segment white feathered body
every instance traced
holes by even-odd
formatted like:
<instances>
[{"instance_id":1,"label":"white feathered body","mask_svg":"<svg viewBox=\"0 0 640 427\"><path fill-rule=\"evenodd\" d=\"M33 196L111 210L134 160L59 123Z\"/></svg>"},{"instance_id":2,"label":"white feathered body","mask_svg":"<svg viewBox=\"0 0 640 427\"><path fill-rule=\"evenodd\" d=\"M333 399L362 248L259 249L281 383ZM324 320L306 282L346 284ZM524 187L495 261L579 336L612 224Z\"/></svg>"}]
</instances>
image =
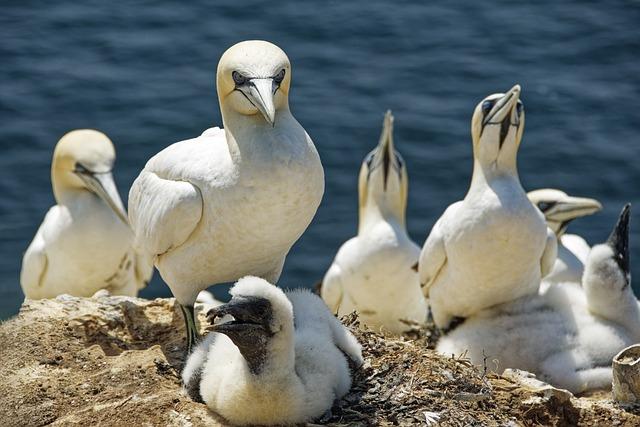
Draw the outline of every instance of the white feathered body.
<instances>
[{"instance_id":1,"label":"white feathered body","mask_svg":"<svg viewBox=\"0 0 640 427\"><path fill-rule=\"evenodd\" d=\"M49 210L34 239L24 255L21 276L21 283L26 296L34 299L51 298L64 293L76 296L90 296L101 289L107 289L114 294L135 296L139 288L144 287L144 280L136 276L136 266L139 261L132 247L133 235L129 227L98 197L88 192L83 191L68 197L64 204L58 204Z\"/></svg>"},{"instance_id":2,"label":"white feathered body","mask_svg":"<svg viewBox=\"0 0 640 427\"><path fill-rule=\"evenodd\" d=\"M333 311L342 316L357 310L362 323L373 329L383 328L394 333L400 333L409 329L412 322L421 324L426 321L427 309L425 300L420 288L418 274L413 268L418 260L420 249L410 238L400 225L381 220L343 244L323 281L322 290L323 297Z\"/></svg>"},{"instance_id":3,"label":"white feathered body","mask_svg":"<svg viewBox=\"0 0 640 427\"><path fill-rule=\"evenodd\" d=\"M499 373L508 367L529 371L556 387L565 388L575 393L610 387L612 378L611 365L613 356L623 348L636 342L637 333L615 322L593 314L589 311L585 295L578 283L564 283L559 286L552 286L543 294L525 297L482 312L468 319L461 325L440 339L436 350L443 354L466 354L474 364L482 364L485 357L489 368Z\"/></svg>"},{"instance_id":4,"label":"white feathered body","mask_svg":"<svg viewBox=\"0 0 640 427\"><path fill-rule=\"evenodd\" d=\"M468 316L482 309L526 295L537 292L541 278L541 260L547 241L547 227L543 216L528 200L516 176L504 175L492 179L491 185L481 182L473 185L464 200L449 207L434 227L443 242L446 261L428 292L434 317ZM422 252L427 262L430 254Z\"/></svg>"},{"instance_id":5,"label":"white feathered body","mask_svg":"<svg viewBox=\"0 0 640 427\"><path fill-rule=\"evenodd\" d=\"M157 257L156 266L178 300L184 304L192 304L199 291L213 284L233 281L244 275L256 275L273 282L279 278L286 254L310 223L320 202L324 189L323 169L312 141L292 116L283 113L272 132L246 133L243 137L243 151L239 153L233 151L224 131L217 128L210 129L197 138L173 144L150 159L130 191L130 217L137 236L137 243Z\"/></svg>"}]
</instances>

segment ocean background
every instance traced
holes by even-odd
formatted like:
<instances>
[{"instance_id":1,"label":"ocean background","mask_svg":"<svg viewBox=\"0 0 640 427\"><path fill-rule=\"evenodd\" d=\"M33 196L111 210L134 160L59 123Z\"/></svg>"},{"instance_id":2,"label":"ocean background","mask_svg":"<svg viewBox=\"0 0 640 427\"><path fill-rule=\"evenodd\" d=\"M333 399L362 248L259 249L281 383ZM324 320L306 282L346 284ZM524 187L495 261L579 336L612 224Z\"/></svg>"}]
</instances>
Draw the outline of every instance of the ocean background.
<instances>
[{"instance_id":1,"label":"ocean background","mask_svg":"<svg viewBox=\"0 0 640 427\"><path fill-rule=\"evenodd\" d=\"M483 2L329 1L323 3L276 1L210 2L202 1L163 3L148 1L111 2L95 1L4 1L0 13L0 320L16 314L23 298L19 283L20 260L53 200L49 172L53 147L63 134L75 128L96 128L111 137L117 149L115 177L125 204L130 185L151 156L173 142L199 135L205 128L222 124L215 89L215 70L219 57L230 45L245 39L267 39L285 49L293 64L292 111L314 140L327 174L324 200L311 226L290 252L279 285L286 287L311 286L321 279L340 245L357 232L357 176L362 159L377 143L385 109L392 109L395 116L395 141L408 166L410 176L408 222L410 234L420 246L445 207L465 196L473 162L469 132L472 109L487 94L507 91L514 83L522 84L527 123L519 155L520 178L526 190L552 186L577 196L597 197L605 206L601 213L575 221L568 230L582 235L592 244L607 238L624 203L632 201L631 248L636 291L640 291L640 196L640 1L542 1L520 4L510 1ZM141 293L143 297L171 296L157 273L152 283ZM225 297L225 287L216 287L218 296Z\"/></svg>"}]
</instances>

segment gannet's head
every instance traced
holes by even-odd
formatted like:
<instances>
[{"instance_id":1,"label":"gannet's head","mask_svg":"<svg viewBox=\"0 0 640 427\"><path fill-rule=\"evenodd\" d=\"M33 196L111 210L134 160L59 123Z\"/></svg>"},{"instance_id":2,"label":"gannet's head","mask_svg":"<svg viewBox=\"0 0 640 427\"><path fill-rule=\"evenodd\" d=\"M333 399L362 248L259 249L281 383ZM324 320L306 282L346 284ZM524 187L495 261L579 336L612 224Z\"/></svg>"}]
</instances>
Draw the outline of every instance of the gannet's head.
<instances>
[{"instance_id":1,"label":"gannet's head","mask_svg":"<svg viewBox=\"0 0 640 427\"><path fill-rule=\"evenodd\" d=\"M611 298L610 293L614 291L624 291L631 283L629 264L629 224L630 204L626 204L622 210L618 220L608 240L604 243L593 246L588 256L583 277L583 285L588 292L603 292L603 301L605 294L607 300Z\"/></svg>"},{"instance_id":2,"label":"gannet's head","mask_svg":"<svg viewBox=\"0 0 640 427\"><path fill-rule=\"evenodd\" d=\"M367 208L374 207L378 209L384 214L392 214L398 222L404 226L406 205L407 201L408 177L405 164L400 154L394 149L393 134L393 117L390 110L385 115L382 132L377 147L368 154L362 164L359 177L359 207L361 219Z\"/></svg>"},{"instance_id":3,"label":"gannet's head","mask_svg":"<svg viewBox=\"0 0 640 427\"><path fill-rule=\"evenodd\" d=\"M273 44L265 41L252 40L238 43L229 48L222 56L219 62L217 70L217 90L221 105L231 109L243 115L254 116L260 113L271 126L275 125L276 116L279 109L288 107L288 96L291 80L291 67L288 57L280 48Z\"/></svg>"},{"instance_id":4,"label":"gannet's head","mask_svg":"<svg viewBox=\"0 0 640 427\"><path fill-rule=\"evenodd\" d=\"M493 94L487 97L477 105L473 114L471 131L475 157L483 165L492 165L499 169L504 165L515 169L515 161L524 128L525 117L524 108L520 98L521 87L517 84L505 94Z\"/></svg>"},{"instance_id":5,"label":"gannet's head","mask_svg":"<svg viewBox=\"0 0 640 427\"><path fill-rule=\"evenodd\" d=\"M565 232L568 225L574 219L592 214L602 209L602 205L597 200L589 198L572 197L561 191L556 189L540 189L526 193L529 199L544 215L548 225L555 233L559 237Z\"/></svg>"},{"instance_id":6,"label":"gannet's head","mask_svg":"<svg viewBox=\"0 0 640 427\"><path fill-rule=\"evenodd\" d=\"M247 363L252 373L259 374L271 353L280 350L284 351L291 350L283 347L292 346L293 332L293 309L291 303L282 290L260 278L248 276L239 280L230 291L232 298L230 302L211 309L206 315L213 325L211 330L227 335L237 347ZM218 319L230 314L232 320L219 323L214 322Z\"/></svg>"},{"instance_id":7,"label":"gannet's head","mask_svg":"<svg viewBox=\"0 0 640 427\"><path fill-rule=\"evenodd\" d=\"M115 151L112 143L106 135L98 131L89 129L73 130L63 136L57 144L54 151L52 165L52 179L54 192L57 202L63 200L65 195L75 191L86 191L94 194L103 200L125 224L128 224L127 217L111 172L115 161Z\"/></svg>"}]
</instances>

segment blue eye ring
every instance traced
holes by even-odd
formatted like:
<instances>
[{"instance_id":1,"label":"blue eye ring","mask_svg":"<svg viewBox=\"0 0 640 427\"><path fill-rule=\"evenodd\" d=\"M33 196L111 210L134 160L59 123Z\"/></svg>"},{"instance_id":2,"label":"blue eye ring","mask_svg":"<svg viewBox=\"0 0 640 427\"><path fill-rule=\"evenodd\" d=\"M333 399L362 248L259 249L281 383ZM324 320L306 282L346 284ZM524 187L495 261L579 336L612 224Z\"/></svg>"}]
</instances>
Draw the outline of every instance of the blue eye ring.
<instances>
[{"instance_id":1,"label":"blue eye ring","mask_svg":"<svg viewBox=\"0 0 640 427\"><path fill-rule=\"evenodd\" d=\"M286 69L282 69L275 77L274 75L274 82L277 84L281 84L284 79L286 71L284 70Z\"/></svg>"},{"instance_id":2,"label":"blue eye ring","mask_svg":"<svg viewBox=\"0 0 640 427\"><path fill-rule=\"evenodd\" d=\"M544 213L545 212L552 208L554 205L555 207L556 202L539 201L537 205L538 209Z\"/></svg>"},{"instance_id":3,"label":"blue eye ring","mask_svg":"<svg viewBox=\"0 0 640 427\"><path fill-rule=\"evenodd\" d=\"M238 72L237 71L233 71L232 73L232 77L234 81L235 84L239 86L244 84L247 82L247 78Z\"/></svg>"},{"instance_id":4,"label":"blue eye ring","mask_svg":"<svg viewBox=\"0 0 640 427\"><path fill-rule=\"evenodd\" d=\"M494 101L488 100L483 102L481 108L484 113L486 113L490 111L494 104Z\"/></svg>"}]
</instances>

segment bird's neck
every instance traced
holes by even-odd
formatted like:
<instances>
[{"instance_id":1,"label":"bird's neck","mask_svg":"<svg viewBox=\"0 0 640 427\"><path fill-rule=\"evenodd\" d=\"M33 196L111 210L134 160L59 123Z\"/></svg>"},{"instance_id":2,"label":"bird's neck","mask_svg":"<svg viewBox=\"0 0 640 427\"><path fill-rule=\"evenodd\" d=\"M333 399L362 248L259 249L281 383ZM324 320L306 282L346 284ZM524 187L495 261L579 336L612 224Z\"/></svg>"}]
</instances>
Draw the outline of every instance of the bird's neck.
<instances>
[{"instance_id":1,"label":"bird's neck","mask_svg":"<svg viewBox=\"0 0 640 427\"><path fill-rule=\"evenodd\" d=\"M374 228L382 222L390 224L393 228L406 233L406 226L404 209L397 207L391 207L384 204L380 204L370 201L359 209L359 214L358 235L361 235Z\"/></svg>"},{"instance_id":2,"label":"bird's neck","mask_svg":"<svg viewBox=\"0 0 640 427\"><path fill-rule=\"evenodd\" d=\"M470 189L477 188L483 188L487 186L491 186L494 181L499 181L510 180L519 183L519 177L515 162L500 162L500 159L490 163L482 162L477 159L474 159L473 171Z\"/></svg>"},{"instance_id":3,"label":"bird's neck","mask_svg":"<svg viewBox=\"0 0 640 427\"><path fill-rule=\"evenodd\" d=\"M283 129L288 129L294 120L287 106L278 109L274 126L268 123L260 113L252 115L244 115L223 106L221 109L225 134L232 160L236 163L264 159L275 155L280 141L285 133Z\"/></svg>"},{"instance_id":4,"label":"bird's neck","mask_svg":"<svg viewBox=\"0 0 640 427\"><path fill-rule=\"evenodd\" d=\"M272 379L288 376L294 371L295 365L295 347L293 330L283 330L270 339L265 349L264 355L264 359L258 368L249 364L248 365L256 380L260 383L266 377ZM292 324L291 329L294 329Z\"/></svg>"}]
</instances>

